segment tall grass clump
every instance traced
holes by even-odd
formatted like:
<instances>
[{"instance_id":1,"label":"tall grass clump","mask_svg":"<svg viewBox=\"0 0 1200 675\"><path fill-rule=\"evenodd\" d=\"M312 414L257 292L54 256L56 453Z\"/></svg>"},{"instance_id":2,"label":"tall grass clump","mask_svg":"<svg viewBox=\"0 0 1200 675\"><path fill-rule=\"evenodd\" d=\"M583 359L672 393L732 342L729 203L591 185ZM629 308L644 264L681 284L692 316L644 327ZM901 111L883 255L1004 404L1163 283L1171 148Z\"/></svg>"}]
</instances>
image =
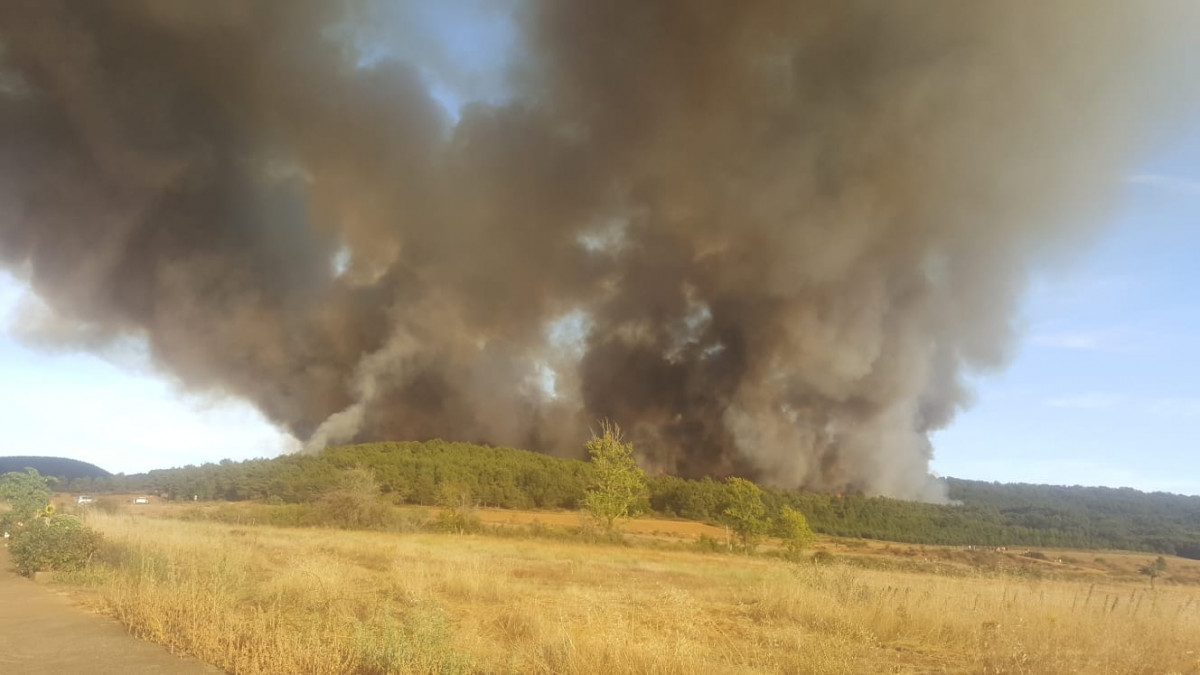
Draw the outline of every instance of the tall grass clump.
<instances>
[{"instance_id":1,"label":"tall grass clump","mask_svg":"<svg viewBox=\"0 0 1200 675\"><path fill-rule=\"evenodd\" d=\"M189 523L97 516L98 525L113 536L103 555L110 579L100 590L103 604L135 634L192 655L234 673L467 673L470 660L453 645L453 632L436 598L400 591L395 584L380 584L365 567L391 570L390 559L356 547L327 547L320 544L322 537L305 536L305 547L278 546L280 534L274 530L269 544L260 532L209 523Z\"/></svg>"}]
</instances>

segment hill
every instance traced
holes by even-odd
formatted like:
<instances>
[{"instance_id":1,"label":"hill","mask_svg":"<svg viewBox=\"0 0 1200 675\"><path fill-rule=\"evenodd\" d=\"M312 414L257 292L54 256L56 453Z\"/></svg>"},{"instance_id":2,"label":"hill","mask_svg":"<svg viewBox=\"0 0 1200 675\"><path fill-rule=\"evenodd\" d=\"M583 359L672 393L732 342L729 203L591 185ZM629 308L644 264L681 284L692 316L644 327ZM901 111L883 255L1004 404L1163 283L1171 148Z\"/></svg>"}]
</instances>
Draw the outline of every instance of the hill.
<instances>
[{"instance_id":1,"label":"hill","mask_svg":"<svg viewBox=\"0 0 1200 675\"><path fill-rule=\"evenodd\" d=\"M824 534L923 544L1121 549L1156 552L1200 559L1200 498L1127 489L1002 484L945 479L951 504L932 504L858 495L838 496L767 487L763 498L771 518L786 504L803 513L814 530ZM438 441L375 443L329 448L318 455L289 455L267 460L232 461L106 478L86 478L70 482L72 491L147 492L173 499L266 500L285 503L315 502L338 487L343 471L360 466L371 471L384 494L397 503L435 505L444 493L466 494L481 506L523 509L576 509L591 479L591 466L582 461L556 458L524 450ZM663 475L649 477L648 509L660 515L716 523L731 499L725 483L711 479L693 480Z\"/></svg>"},{"instance_id":2,"label":"hill","mask_svg":"<svg viewBox=\"0 0 1200 675\"><path fill-rule=\"evenodd\" d=\"M15 471L23 471L27 468L32 468L45 476L54 476L67 481L89 478L106 478L112 475L108 471L89 463L73 459L58 457L19 456L0 457L0 474Z\"/></svg>"}]
</instances>

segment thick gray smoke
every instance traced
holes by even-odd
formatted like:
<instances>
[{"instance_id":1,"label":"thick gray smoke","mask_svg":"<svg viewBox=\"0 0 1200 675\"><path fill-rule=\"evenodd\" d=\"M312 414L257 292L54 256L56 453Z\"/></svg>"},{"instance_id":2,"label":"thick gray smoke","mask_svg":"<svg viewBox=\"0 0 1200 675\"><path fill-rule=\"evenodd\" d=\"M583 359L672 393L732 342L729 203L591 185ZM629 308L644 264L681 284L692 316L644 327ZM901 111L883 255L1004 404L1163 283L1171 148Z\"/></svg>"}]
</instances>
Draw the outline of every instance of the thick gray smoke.
<instances>
[{"instance_id":1,"label":"thick gray smoke","mask_svg":"<svg viewBox=\"0 0 1200 675\"><path fill-rule=\"evenodd\" d=\"M128 335L145 337L154 362L191 389L240 395L309 445L355 440L445 437L576 453L591 421L608 416L628 429L647 467L688 475L740 473L778 484L930 498L928 432L946 426L969 399L963 375L1003 365L1013 338L1013 313L1029 266L1073 246L1104 214L1122 174L1194 106L1199 77L1171 78L1195 53L1197 2L1073 2L684 1L526 2L513 7L519 42L504 103L472 103L454 120L432 96L427 73L447 71L447 58L416 29L379 37L379 7L329 0L7 0L0 4L0 265L24 269L55 317L48 325L21 327L31 335L82 336L88 344ZM415 61L363 60L364 39L390 39Z\"/></svg>"}]
</instances>

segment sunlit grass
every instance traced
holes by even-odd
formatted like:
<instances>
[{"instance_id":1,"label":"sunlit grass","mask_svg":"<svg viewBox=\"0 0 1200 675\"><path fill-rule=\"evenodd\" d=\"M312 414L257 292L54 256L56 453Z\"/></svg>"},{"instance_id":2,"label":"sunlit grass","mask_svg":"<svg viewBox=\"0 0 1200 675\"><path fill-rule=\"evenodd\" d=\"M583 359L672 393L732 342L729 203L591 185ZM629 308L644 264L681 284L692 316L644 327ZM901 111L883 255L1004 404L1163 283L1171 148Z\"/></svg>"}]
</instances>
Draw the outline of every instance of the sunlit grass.
<instances>
[{"instance_id":1,"label":"sunlit grass","mask_svg":"<svg viewBox=\"0 0 1200 675\"><path fill-rule=\"evenodd\" d=\"M1189 587L1032 580L1000 575L945 576L668 550L472 535L400 534L219 524L97 514L89 520L108 537L107 569L87 578L105 607L138 633L236 673L385 673L390 672L637 673L864 673L871 672L1032 673L1200 673L1200 591Z\"/></svg>"}]
</instances>

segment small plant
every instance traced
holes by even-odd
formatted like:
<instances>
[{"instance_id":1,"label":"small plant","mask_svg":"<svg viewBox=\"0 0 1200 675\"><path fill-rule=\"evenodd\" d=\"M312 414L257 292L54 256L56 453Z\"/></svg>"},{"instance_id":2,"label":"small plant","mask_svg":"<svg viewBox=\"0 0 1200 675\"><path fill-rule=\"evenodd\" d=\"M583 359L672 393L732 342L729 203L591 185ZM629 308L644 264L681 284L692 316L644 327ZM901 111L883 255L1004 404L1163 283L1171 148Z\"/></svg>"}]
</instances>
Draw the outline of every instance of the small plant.
<instances>
[{"instance_id":1,"label":"small plant","mask_svg":"<svg viewBox=\"0 0 1200 675\"><path fill-rule=\"evenodd\" d=\"M66 571L77 571L86 567L98 550L101 542L101 534L84 525L79 518L68 515L57 515L33 520L14 537L10 547L12 559L19 573L28 577L41 570Z\"/></svg>"},{"instance_id":2,"label":"small plant","mask_svg":"<svg viewBox=\"0 0 1200 675\"><path fill-rule=\"evenodd\" d=\"M470 489L466 486L448 482L442 484L439 490L437 502L443 508L438 514L435 521L435 525L438 530L449 533L460 534L479 532L482 528L482 522L475 510L475 503L472 497Z\"/></svg>"},{"instance_id":3,"label":"small plant","mask_svg":"<svg viewBox=\"0 0 1200 675\"><path fill-rule=\"evenodd\" d=\"M525 529L528 536L536 538L547 538L551 536L552 532L550 528L539 520L535 520L528 524Z\"/></svg>"},{"instance_id":4,"label":"small plant","mask_svg":"<svg viewBox=\"0 0 1200 675\"><path fill-rule=\"evenodd\" d=\"M120 511L120 507L116 502L106 499L101 499L87 506L91 509L97 512L110 515L118 513Z\"/></svg>"},{"instance_id":5,"label":"small plant","mask_svg":"<svg viewBox=\"0 0 1200 675\"><path fill-rule=\"evenodd\" d=\"M1167 568L1167 562L1162 556L1158 556L1155 561L1139 568L1139 573L1149 578L1153 589L1155 581Z\"/></svg>"},{"instance_id":6,"label":"small plant","mask_svg":"<svg viewBox=\"0 0 1200 675\"><path fill-rule=\"evenodd\" d=\"M716 538L701 533L695 543L695 548L700 551L706 553L718 553L724 551L726 547L721 541Z\"/></svg>"},{"instance_id":7,"label":"small plant","mask_svg":"<svg viewBox=\"0 0 1200 675\"><path fill-rule=\"evenodd\" d=\"M835 560L835 556L827 551L819 550L812 555L810 559L814 565L826 565L831 563Z\"/></svg>"}]
</instances>

